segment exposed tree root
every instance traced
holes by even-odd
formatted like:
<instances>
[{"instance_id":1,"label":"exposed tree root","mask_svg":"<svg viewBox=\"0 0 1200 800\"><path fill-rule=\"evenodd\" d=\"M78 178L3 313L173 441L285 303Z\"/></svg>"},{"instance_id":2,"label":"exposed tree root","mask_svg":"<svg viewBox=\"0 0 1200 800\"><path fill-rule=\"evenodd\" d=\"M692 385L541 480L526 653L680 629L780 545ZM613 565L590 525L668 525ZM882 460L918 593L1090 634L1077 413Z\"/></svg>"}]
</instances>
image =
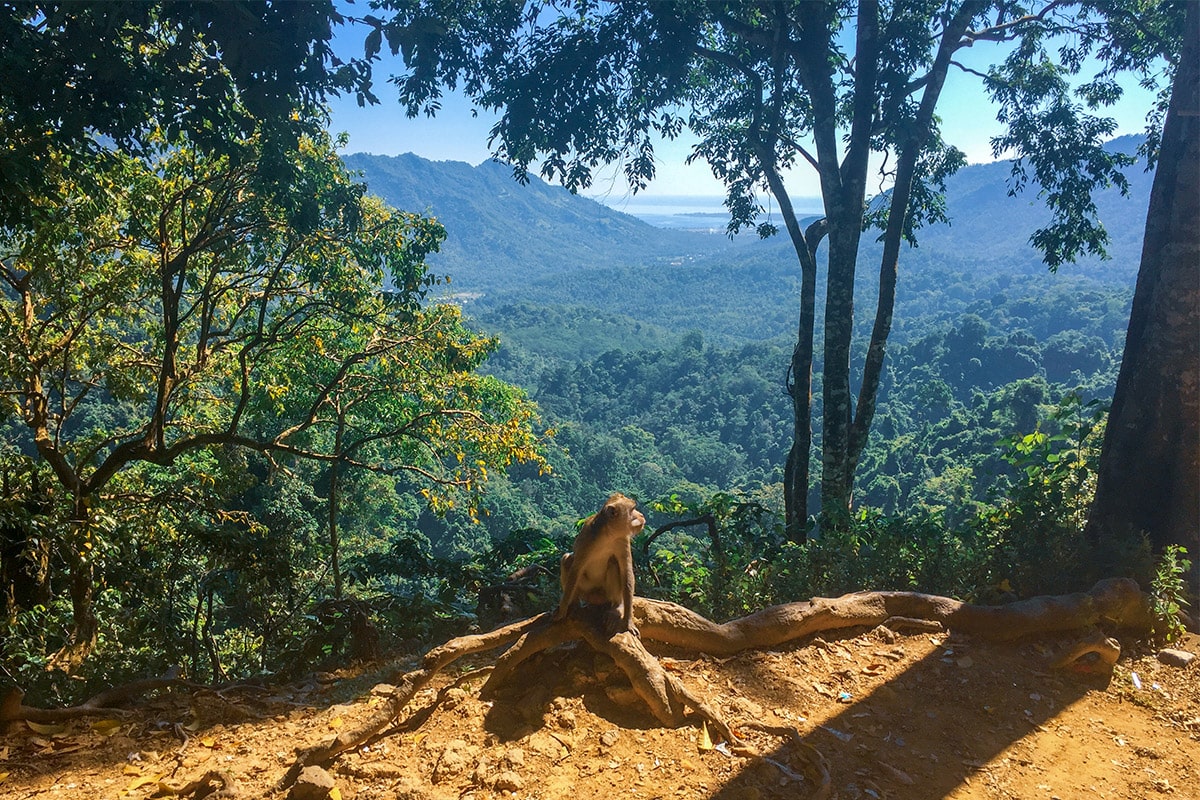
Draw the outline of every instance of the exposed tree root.
<instances>
[{"instance_id":1,"label":"exposed tree root","mask_svg":"<svg viewBox=\"0 0 1200 800\"><path fill-rule=\"evenodd\" d=\"M20 688L13 687L0 701L0 724L24 720L43 724L54 723L87 716L125 716L131 712L117 706L153 690L182 686L190 688L209 688L180 678L176 666L160 677L136 680L101 692L79 705L65 708L45 709L22 705L24 693Z\"/></svg>"},{"instance_id":2,"label":"exposed tree root","mask_svg":"<svg viewBox=\"0 0 1200 800\"><path fill-rule=\"evenodd\" d=\"M635 620L643 638L724 657L747 649L772 647L819 632L863 626L877 626L895 617L935 621L952 630L1001 641L1039 633L1089 630L1092 626L1106 622L1114 627L1142 631L1149 630L1149 613L1145 598L1134 581L1127 579L1107 579L1096 584L1089 592L1058 596L1041 596L1000 606L975 606L944 597L909 592L867 592L774 606L723 624L714 623L675 604L639 598L635 602Z\"/></svg>"},{"instance_id":3,"label":"exposed tree root","mask_svg":"<svg viewBox=\"0 0 1200 800\"><path fill-rule=\"evenodd\" d=\"M342 732L327 743L303 750L277 786L281 791L292 785L304 766L327 765L340 754L369 741L396 719L415 695L442 669L462 657L510 645L499 657L480 694L490 698L532 655L575 639L610 657L629 679L634 690L661 724L674 727L687 723L691 714L714 730L737 752L754 756L754 751L737 736L732 726L662 668L657 659L644 648L643 641L654 641L716 655L730 655L751 648L772 647L822 631L875 626L894 620L923 621L994 640L1008 640L1036 633L1092 630L1098 624L1146 631L1149 619L1145 598L1132 580L1114 579L1100 582L1090 592L1054 597L1040 597L996 607L971 606L949 598L906 592L870 592L775 606L727 623L715 623L675 604L639 598L635 600L635 619L642 638L625 632L606 639L591 619L572 617L556 622L546 613L482 634L458 637L428 652L417 669L400 677L385 706L355 729ZM829 770L820 754L795 736L816 787L814 798L829 796Z\"/></svg>"},{"instance_id":4,"label":"exposed tree root","mask_svg":"<svg viewBox=\"0 0 1200 800\"><path fill-rule=\"evenodd\" d=\"M1110 674L1121 653L1120 643L1108 637L1098 629L1091 634L1069 646L1054 660L1052 667L1060 669L1067 669L1087 673Z\"/></svg>"}]
</instances>

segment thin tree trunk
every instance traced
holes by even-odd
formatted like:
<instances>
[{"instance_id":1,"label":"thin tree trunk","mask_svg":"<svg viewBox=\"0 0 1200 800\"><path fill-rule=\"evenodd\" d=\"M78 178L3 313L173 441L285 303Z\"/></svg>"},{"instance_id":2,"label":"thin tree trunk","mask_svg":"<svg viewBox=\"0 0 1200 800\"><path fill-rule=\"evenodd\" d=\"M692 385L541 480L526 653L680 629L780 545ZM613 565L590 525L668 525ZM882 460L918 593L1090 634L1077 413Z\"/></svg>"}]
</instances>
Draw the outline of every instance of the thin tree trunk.
<instances>
[{"instance_id":1,"label":"thin tree trunk","mask_svg":"<svg viewBox=\"0 0 1200 800\"><path fill-rule=\"evenodd\" d=\"M1195 558L1200 552L1200 213L1200 4L1188 3L1181 58L1165 123L1156 173L1151 192L1142 256L1122 361L1102 449L1096 493L1088 524L1089 539L1114 555L1144 532L1156 549L1172 543L1184 544Z\"/></svg>"},{"instance_id":2,"label":"thin tree trunk","mask_svg":"<svg viewBox=\"0 0 1200 800\"><path fill-rule=\"evenodd\" d=\"M343 442L345 427L345 413L339 409L334 448L335 459L331 462L328 507L328 525L330 552L330 568L333 578L335 599L341 599L343 595L343 584L340 566L340 536L338 526L340 507L340 473Z\"/></svg>"},{"instance_id":3,"label":"thin tree trunk","mask_svg":"<svg viewBox=\"0 0 1200 800\"><path fill-rule=\"evenodd\" d=\"M805 524L808 516L807 501L811 439L812 368L815 319L816 250L826 228L822 222L814 223L805 231L801 228L785 185L775 166L773 150L767 145L758 142L757 153L771 192L779 206L781 214L801 267L801 298L797 337L789 369L787 388L793 404L793 440L785 466L784 488L785 498L785 526L788 538L795 543L803 543L806 538Z\"/></svg>"},{"instance_id":4,"label":"thin tree trunk","mask_svg":"<svg viewBox=\"0 0 1200 800\"><path fill-rule=\"evenodd\" d=\"M933 131L934 114L954 52L960 47L960 42L973 17L985 4L972 1L963 5L944 31L939 49L929 73L918 112L907 141L900 146L895 180L889 200L890 208L879 272L879 294L875 319L865 361L862 381L849 438L845 480L848 492L852 491L856 468L867 439L877 405L878 391L893 317L897 283L899 254L909 210L911 192L922 147Z\"/></svg>"},{"instance_id":5,"label":"thin tree trunk","mask_svg":"<svg viewBox=\"0 0 1200 800\"><path fill-rule=\"evenodd\" d=\"M821 513L835 526L848 520L851 502L849 470L853 400L850 384L850 362L853 327L855 270L862 231L862 219L876 99L879 40L879 6L877 2L865 0L859 4L856 34L856 69L853 111L845 157L840 163L827 144L822 153L818 139L819 159L822 165L822 192L825 199L829 229L829 250L824 332ZM826 163L838 173L836 183L826 180ZM837 126L823 133L829 140L837 137Z\"/></svg>"},{"instance_id":6,"label":"thin tree trunk","mask_svg":"<svg viewBox=\"0 0 1200 800\"><path fill-rule=\"evenodd\" d=\"M93 564L94 545L90 524L89 500L87 496L77 494L72 514L71 533L67 538L65 557L69 565L69 592L72 605L72 630L69 640L49 659L48 668L61 670L69 674L73 673L94 650L98 637L99 624L95 613L94 598L95 589Z\"/></svg>"}]
</instances>

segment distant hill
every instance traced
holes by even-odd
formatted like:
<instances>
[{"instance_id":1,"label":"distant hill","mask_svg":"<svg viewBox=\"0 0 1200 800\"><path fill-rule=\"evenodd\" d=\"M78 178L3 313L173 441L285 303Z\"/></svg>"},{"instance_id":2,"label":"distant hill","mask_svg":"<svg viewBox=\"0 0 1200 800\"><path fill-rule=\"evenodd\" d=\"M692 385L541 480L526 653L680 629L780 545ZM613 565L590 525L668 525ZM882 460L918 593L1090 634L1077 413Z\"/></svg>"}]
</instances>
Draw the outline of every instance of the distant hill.
<instances>
[{"instance_id":1,"label":"distant hill","mask_svg":"<svg viewBox=\"0 0 1200 800\"><path fill-rule=\"evenodd\" d=\"M514 180L509 167L490 161L474 167L462 162L426 160L412 154L390 157L355 153L343 158L349 169L361 171L370 190L396 208L435 216L445 226L449 235L440 253L429 259L434 271L451 274L456 289L470 293L520 287L542 277L571 275L586 270L677 262L729 248L728 240L720 236L656 228L630 216L532 177L524 186Z\"/></svg>"},{"instance_id":2,"label":"distant hill","mask_svg":"<svg viewBox=\"0 0 1200 800\"><path fill-rule=\"evenodd\" d=\"M623 332L611 345L628 347L643 336L647 347L658 346L663 336L697 330L712 340L731 343L794 337L799 289L799 268L785 235L763 240L746 235L733 242L721 235L658 228L534 178L526 185L517 184L506 166L491 162L472 167L462 162L431 162L412 155L389 157L356 154L345 158L348 167L361 171L370 190L398 208L432 214L445 224L450 235L442 253L430 259L435 271L449 273L469 313L505 339L559 357L594 354L610 340L602 332ZM908 328L969 313L982 314L998 302L1050 292L1070 297L1076 286L1099 284L1131 287L1137 271L1151 178L1138 164L1128 170L1129 197L1112 188L1098 193L1097 206L1112 239L1109 261L1090 258L1051 275L1027 241L1048 216L1035 185L1014 196L1008 195L1009 161L965 167L947 183L947 204L952 223L920 230L918 247L903 250L894 339L903 342ZM596 323L571 342L572 332L550 333L552 312L542 325L532 325L538 307L572 309L571 316L596 311ZM872 315L879 249L868 234L860 259L861 294L856 311L864 321ZM1114 148L1132 152L1138 140L1127 136L1110 144Z\"/></svg>"}]
</instances>

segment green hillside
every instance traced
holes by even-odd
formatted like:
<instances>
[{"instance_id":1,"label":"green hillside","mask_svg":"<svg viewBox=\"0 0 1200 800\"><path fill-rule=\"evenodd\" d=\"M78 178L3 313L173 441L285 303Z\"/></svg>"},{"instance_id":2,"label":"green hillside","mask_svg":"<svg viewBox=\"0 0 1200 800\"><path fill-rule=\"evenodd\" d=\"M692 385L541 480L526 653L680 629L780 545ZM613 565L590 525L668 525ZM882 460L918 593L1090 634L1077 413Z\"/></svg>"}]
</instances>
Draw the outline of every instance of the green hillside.
<instances>
[{"instance_id":1,"label":"green hillside","mask_svg":"<svg viewBox=\"0 0 1200 800\"><path fill-rule=\"evenodd\" d=\"M500 335L503 344L488 369L527 388L557 433L550 457L555 472L546 479L520 475L494 487L487 527L497 537L516 527L551 527L616 487L647 499L673 494L698 500L717 491L775 492L791 435L791 408L784 381L798 314L799 271L786 238L727 237L656 228L534 179L521 187L501 165L434 164L414 157L351 157L372 190L399 207L431 211L448 226L450 242L432 263L452 276L451 288L477 326ZM924 508L962 515L988 497L1009 475L999 441L1036 428L1070 389L1102 402L1111 396L1128 317L1151 177L1138 166L1129 169L1130 196L1109 189L1096 202L1111 239L1109 260L1091 259L1050 273L1027 242L1046 214L1035 188L1012 197L1008 190L1009 163L966 167L948 183L947 204L952 223L920 230L918 246L902 252L896 314L876 423L859 471L857 502L892 512ZM864 338L874 310L878 247L871 241L860 256L857 331ZM469 524L452 516L423 521L432 541L469 540ZM819 421L820 347L818 342L815 399ZM1124 138L1112 146L1131 151L1137 142Z\"/></svg>"}]
</instances>

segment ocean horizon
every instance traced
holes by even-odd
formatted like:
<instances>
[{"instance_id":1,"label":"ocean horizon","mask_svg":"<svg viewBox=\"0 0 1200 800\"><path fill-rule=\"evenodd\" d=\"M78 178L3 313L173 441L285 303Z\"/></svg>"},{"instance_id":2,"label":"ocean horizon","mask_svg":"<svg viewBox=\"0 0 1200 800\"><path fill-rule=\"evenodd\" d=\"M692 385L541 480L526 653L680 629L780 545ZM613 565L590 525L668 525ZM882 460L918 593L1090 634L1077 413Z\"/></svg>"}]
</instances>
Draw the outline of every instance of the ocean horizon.
<instances>
[{"instance_id":1,"label":"ocean horizon","mask_svg":"<svg viewBox=\"0 0 1200 800\"><path fill-rule=\"evenodd\" d=\"M729 219L729 213L724 204L724 197L716 195L683 195L625 196L617 197L600 195L590 198L612 209L630 215L656 227L724 233ZM797 213L803 216L823 213L821 198L802 197L794 200Z\"/></svg>"}]
</instances>

